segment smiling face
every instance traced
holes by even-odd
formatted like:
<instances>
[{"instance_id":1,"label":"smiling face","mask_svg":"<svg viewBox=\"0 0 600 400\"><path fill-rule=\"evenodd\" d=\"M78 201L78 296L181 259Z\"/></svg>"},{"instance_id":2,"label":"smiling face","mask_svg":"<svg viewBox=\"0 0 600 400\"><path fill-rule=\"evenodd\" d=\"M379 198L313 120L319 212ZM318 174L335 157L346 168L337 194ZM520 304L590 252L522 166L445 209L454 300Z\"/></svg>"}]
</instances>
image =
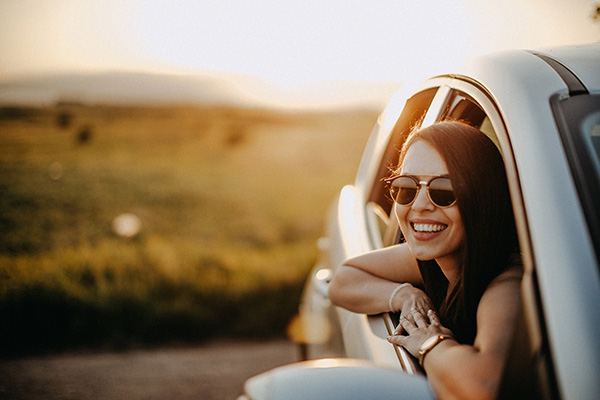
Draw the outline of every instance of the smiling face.
<instances>
[{"instance_id":1,"label":"smiling face","mask_svg":"<svg viewBox=\"0 0 600 400\"><path fill-rule=\"evenodd\" d=\"M413 254L418 260L430 260L435 259L449 279L452 279L457 271L460 247L464 240L465 232L462 220L456 204L446 208L439 208L430 201L425 189L422 185L413 203L407 206L395 204L395 211L400 227ZM429 181L433 176L448 175L448 170L446 164L438 152L430 144L418 139L407 151L401 169L401 174L412 175L416 177L421 181Z\"/></svg>"}]
</instances>

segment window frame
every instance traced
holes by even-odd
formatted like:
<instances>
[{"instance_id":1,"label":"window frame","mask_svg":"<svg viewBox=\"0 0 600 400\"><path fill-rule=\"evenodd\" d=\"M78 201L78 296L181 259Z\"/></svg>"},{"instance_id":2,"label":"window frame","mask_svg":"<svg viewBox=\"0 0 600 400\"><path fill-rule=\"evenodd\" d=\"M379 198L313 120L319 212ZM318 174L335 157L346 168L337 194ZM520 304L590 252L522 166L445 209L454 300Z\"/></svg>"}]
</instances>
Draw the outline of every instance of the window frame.
<instances>
[{"instance_id":1,"label":"window frame","mask_svg":"<svg viewBox=\"0 0 600 400\"><path fill-rule=\"evenodd\" d=\"M426 126L449 117L453 110L451 105L458 95L463 95L477 105L486 115L493 132L486 132L498 147L503 156L522 254L525 272L522 285L523 307L518 321L526 328L516 330L523 335L515 337L515 344L511 347L511 351L523 351L523 345L526 349L527 357L538 360L535 373L536 385L530 385L533 391L553 392L556 384L551 356L548 343L537 280L525 206L522 194L520 181L509 135L500 110L491 94L486 88L470 78L462 76L441 76L429 80L417 94L437 86L437 90L421 121L421 126ZM377 196L376 192L382 193L382 186L377 182L389 169L388 161L390 152L397 151L408 133L405 126L402 135L396 127L391 135L368 197L369 201L381 202L381 195ZM389 224L382 240L377 243L381 246L387 246L397 243L402 239L390 206L387 210ZM396 315L386 313L384 319L389 329L393 329L397 321ZM510 386L513 375L505 374L504 386ZM402 364L407 355L399 354ZM507 361L507 368L511 365Z\"/></svg>"}]
</instances>

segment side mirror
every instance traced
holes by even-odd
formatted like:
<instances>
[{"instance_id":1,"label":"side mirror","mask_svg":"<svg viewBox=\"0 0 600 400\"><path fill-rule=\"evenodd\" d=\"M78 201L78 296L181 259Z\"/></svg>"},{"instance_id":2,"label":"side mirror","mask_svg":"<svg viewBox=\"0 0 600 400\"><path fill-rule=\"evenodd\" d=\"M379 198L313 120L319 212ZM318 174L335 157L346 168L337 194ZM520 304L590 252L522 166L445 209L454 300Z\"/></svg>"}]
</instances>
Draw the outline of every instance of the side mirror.
<instances>
[{"instance_id":1,"label":"side mirror","mask_svg":"<svg viewBox=\"0 0 600 400\"><path fill-rule=\"evenodd\" d=\"M341 358L339 359L323 359L296 363L274 369L251 378L245 383L245 394L239 397L238 400L300 400L323 399L331 400L366 399L388 399L435 400L426 378L419 375L410 375L398 370L384 369L364 360Z\"/></svg>"}]
</instances>

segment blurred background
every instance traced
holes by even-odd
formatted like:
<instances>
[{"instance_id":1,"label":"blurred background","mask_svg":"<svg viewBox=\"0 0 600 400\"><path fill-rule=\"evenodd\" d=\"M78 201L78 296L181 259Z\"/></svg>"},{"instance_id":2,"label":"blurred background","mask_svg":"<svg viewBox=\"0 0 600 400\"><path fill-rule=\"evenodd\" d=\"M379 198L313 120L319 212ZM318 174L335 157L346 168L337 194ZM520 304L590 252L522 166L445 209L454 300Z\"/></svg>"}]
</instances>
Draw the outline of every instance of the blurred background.
<instances>
[{"instance_id":1,"label":"blurred background","mask_svg":"<svg viewBox=\"0 0 600 400\"><path fill-rule=\"evenodd\" d=\"M329 205L342 185L352 180L370 130L391 95L410 76L432 74L475 54L511 48L533 48L593 42L600 40L600 3L588 0L421 0L305 0L301 1L249 0L191 1L141 0L0 0L0 358L11 358L85 349L119 350L176 343L197 343L216 338L250 339L282 338L296 311L303 283L317 256L316 243Z\"/></svg>"}]
</instances>

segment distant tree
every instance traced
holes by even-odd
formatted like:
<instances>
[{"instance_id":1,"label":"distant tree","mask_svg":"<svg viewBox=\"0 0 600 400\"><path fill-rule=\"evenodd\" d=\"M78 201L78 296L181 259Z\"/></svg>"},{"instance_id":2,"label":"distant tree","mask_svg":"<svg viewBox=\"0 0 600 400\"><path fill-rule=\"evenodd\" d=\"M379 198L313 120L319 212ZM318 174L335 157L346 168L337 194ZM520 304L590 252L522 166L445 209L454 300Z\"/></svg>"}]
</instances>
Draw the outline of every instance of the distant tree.
<instances>
[{"instance_id":1,"label":"distant tree","mask_svg":"<svg viewBox=\"0 0 600 400\"><path fill-rule=\"evenodd\" d=\"M70 127L71 123L73 119L73 115L70 112L66 111L62 111L58 113L57 118L57 125L61 128L65 129L69 127Z\"/></svg>"},{"instance_id":2,"label":"distant tree","mask_svg":"<svg viewBox=\"0 0 600 400\"><path fill-rule=\"evenodd\" d=\"M91 127L92 126L87 125L82 128L81 128L77 134L77 143L80 145L88 144L91 140L93 135L93 131Z\"/></svg>"},{"instance_id":3,"label":"distant tree","mask_svg":"<svg viewBox=\"0 0 600 400\"><path fill-rule=\"evenodd\" d=\"M596 22L600 22L600 4L596 3L598 4L595 4L593 13L592 14L592 19Z\"/></svg>"},{"instance_id":4,"label":"distant tree","mask_svg":"<svg viewBox=\"0 0 600 400\"><path fill-rule=\"evenodd\" d=\"M228 129L227 135L224 140L227 146L231 148L236 147L242 144L246 140L247 136L247 127L246 129L247 124L241 123L233 123Z\"/></svg>"}]
</instances>

